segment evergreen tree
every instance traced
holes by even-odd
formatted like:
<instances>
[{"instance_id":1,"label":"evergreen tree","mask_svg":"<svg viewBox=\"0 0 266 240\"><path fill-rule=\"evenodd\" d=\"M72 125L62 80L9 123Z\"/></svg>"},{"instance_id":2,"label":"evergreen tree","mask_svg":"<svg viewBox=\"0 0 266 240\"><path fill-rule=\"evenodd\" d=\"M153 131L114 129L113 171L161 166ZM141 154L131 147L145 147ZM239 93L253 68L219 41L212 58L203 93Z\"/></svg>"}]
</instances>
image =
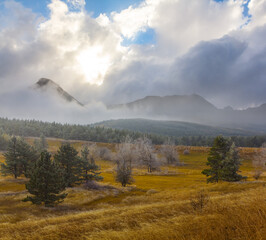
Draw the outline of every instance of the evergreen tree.
<instances>
[{"instance_id":1,"label":"evergreen tree","mask_svg":"<svg viewBox=\"0 0 266 240\"><path fill-rule=\"evenodd\" d=\"M5 163L1 164L1 172L5 175L12 175L16 178L23 174L27 177L28 172L33 163L37 160L39 156L37 152L23 139L15 138L17 137L12 137L9 143L9 146L6 153L4 155L5 159Z\"/></svg>"},{"instance_id":2,"label":"evergreen tree","mask_svg":"<svg viewBox=\"0 0 266 240\"><path fill-rule=\"evenodd\" d=\"M8 145L8 141L6 136L2 133L1 128L0 131L0 151L4 151L7 150Z\"/></svg>"},{"instance_id":3,"label":"evergreen tree","mask_svg":"<svg viewBox=\"0 0 266 240\"><path fill-rule=\"evenodd\" d=\"M28 173L33 166L34 164L38 159L40 155L38 154L36 150L23 139L19 139L17 142L17 154L21 169L20 171L22 175L23 173L24 175L24 176L28 177Z\"/></svg>"},{"instance_id":4,"label":"evergreen tree","mask_svg":"<svg viewBox=\"0 0 266 240\"><path fill-rule=\"evenodd\" d=\"M39 140L35 139L34 142L34 147L35 147L37 151L41 152L48 149L48 144L44 135L42 133Z\"/></svg>"},{"instance_id":5,"label":"evergreen tree","mask_svg":"<svg viewBox=\"0 0 266 240\"><path fill-rule=\"evenodd\" d=\"M48 146L48 144L44 135L42 134L41 133L40 139L40 143L41 147L43 150L47 150Z\"/></svg>"},{"instance_id":6,"label":"evergreen tree","mask_svg":"<svg viewBox=\"0 0 266 240\"><path fill-rule=\"evenodd\" d=\"M247 177L244 177L237 173L238 171L239 173L239 168L241 164L240 157L239 159L238 151L234 143L232 143L228 152L223 162L222 175L222 180L231 182L234 181L238 181Z\"/></svg>"},{"instance_id":7,"label":"evergreen tree","mask_svg":"<svg viewBox=\"0 0 266 240\"><path fill-rule=\"evenodd\" d=\"M43 151L40 158L36 163L29 175L30 181L26 184L26 188L31 194L35 196L28 196L22 201L30 201L34 204L40 205L40 204L44 203L46 207L54 206L55 203L59 203L63 201L63 200L67 195L66 193L60 194L65 188L63 172L59 165L51 161L51 155L47 151Z\"/></svg>"},{"instance_id":8,"label":"evergreen tree","mask_svg":"<svg viewBox=\"0 0 266 240\"><path fill-rule=\"evenodd\" d=\"M90 181L94 180L99 181L103 179L103 177L99 176L100 174L99 169L100 171L100 167L97 165L96 164L92 155L91 155L89 150L87 146L85 146L81 151L81 165L82 175L81 173L82 178L81 180L85 181L87 184L89 180Z\"/></svg>"},{"instance_id":9,"label":"evergreen tree","mask_svg":"<svg viewBox=\"0 0 266 240\"><path fill-rule=\"evenodd\" d=\"M81 161L79 157L78 158L78 153L75 148L73 148L69 143L66 143L62 144L58 151L55 155L54 158L57 163L65 170L64 173L65 183L67 187L71 187L80 180L81 172Z\"/></svg>"},{"instance_id":10,"label":"evergreen tree","mask_svg":"<svg viewBox=\"0 0 266 240\"><path fill-rule=\"evenodd\" d=\"M16 137L12 137L10 141L9 142L8 148L6 153L4 153L5 161L5 163L2 163L1 166L1 170L2 174L7 175L13 175L15 179L21 175L21 164L20 160L18 156L17 147L17 143L18 141Z\"/></svg>"},{"instance_id":11,"label":"evergreen tree","mask_svg":"<svg viewBox=\"0 0 266 240\"><path fill-rule=\"evenodd\" d=\"M238 155L238 153L236 149L235 144L231 144L231 142L227 139L221 136L219 136L215 138L214 143L211 149L210 150L206 165L210 166L210 168L209 169L205 169L201 172L208 177L207 182L218 182L219 180L228 181L236 181L241 180L242 176L237 174L238 168L239 170L240 161Z\"/></svg>"}]
</instances>

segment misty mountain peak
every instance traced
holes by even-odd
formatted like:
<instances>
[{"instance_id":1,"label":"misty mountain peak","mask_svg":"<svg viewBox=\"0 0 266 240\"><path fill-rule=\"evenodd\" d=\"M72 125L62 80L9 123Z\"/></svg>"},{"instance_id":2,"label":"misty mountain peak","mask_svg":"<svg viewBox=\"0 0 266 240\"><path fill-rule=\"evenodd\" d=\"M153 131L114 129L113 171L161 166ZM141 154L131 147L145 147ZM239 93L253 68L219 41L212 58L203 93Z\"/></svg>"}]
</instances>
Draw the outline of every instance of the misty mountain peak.
<instances>
[{"instance_id":1,"label":"misty mountain peak","mask_svg":"<svg viewBox=\"0 0 266 240\"><path fill-rule=\"evenodd\" d=\"M38 82L36 82L36 85L40 87L46 86L50 84L53 85L53 84L58 86L55 82L50 79L46 78L40 78Z\"/></svg>"},{"instance_id":2,"label":"misty mountain peak","mask_svg":"<svg viewBox=\"0 0 266 240\"><path fill-rule=\"evenodd\" d=\"M74 102L81 106L85 106L62 88L56 83L52 80L47 78L40 78L35 84L33 87L35 89L39 89L46 92L50 92L51 94L55 94L61 98L68 102Z\"/></svg>"}]
</instances>

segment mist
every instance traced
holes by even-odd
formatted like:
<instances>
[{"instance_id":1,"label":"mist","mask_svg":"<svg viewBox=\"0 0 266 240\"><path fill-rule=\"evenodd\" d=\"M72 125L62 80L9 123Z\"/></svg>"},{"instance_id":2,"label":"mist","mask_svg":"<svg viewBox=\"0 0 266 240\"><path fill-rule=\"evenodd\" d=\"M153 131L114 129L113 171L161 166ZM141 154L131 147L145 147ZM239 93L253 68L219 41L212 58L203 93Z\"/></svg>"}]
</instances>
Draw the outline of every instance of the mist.
<instances>
[{"instance_id":1,"label":"mist","mask_svg":"<svg viewBox=\"0 0 266 240\"><path fill-rule=\"evenodd\" d=\"M84 9L84 4L72 6L69 2L57 0L48 1L47 8L49 15L45 17L32 11L16 1L8 0L1 3L0 14L0 111L1 117L17 118L85 124L111 119L143 117L144 118L184 120L194 122L200 122L194 115L190 118L172 117L166 114L152 114L148 111L129 111L125 109L112 109L105 107L114 104L123 104L150 96L162 96L198 94L218 108L223 108L229 105L236 109L245 109L249 107L257 107L266 102L266 41L266 19L266 4L258 6L258 1L252 0L248 3L249 15L244 15L242 1L228 1L218 2L211 0L200 0L194 5L184 0L174 1L167 0L153 1L147 0L133 7L109 14L103 13L94 17ZM78 107L74 104L63 101L55 94L34 91L31 87L42 77L47 77L60 85L63 89L83 103L85 107ZM156 38L152 43L137 44L133 41L150 29L154 30ZM128 46L123 43L125 39L132 41Z\"/></svg>"}]
</instances>

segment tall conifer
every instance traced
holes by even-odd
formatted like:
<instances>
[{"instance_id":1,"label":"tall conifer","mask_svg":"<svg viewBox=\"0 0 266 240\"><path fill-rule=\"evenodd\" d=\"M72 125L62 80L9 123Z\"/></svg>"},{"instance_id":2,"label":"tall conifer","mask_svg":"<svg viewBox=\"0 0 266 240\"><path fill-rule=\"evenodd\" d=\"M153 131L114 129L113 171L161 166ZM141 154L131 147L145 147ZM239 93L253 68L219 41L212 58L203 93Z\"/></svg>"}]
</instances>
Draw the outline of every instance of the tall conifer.
<instances>
[{"instance_id":1,"label":"tall conifer","mask_svg":"<svg viewBox=\"0 0 266 240\"><path fill-rule=\"evenodd\" d=\"M46 151L41 153L40 159L36 163L29 175L30 181L26 184L26 188L32 196L28 196L22 201L30 201L34 204L40 205L40 204L44 203L46 207L54 206L54 204L62 202L67 195L66 193L61 193L65 188L64 178L63 174L63 170L59 167L57 163L51 161L51 155Z\"/></svg>"}]
</instances>

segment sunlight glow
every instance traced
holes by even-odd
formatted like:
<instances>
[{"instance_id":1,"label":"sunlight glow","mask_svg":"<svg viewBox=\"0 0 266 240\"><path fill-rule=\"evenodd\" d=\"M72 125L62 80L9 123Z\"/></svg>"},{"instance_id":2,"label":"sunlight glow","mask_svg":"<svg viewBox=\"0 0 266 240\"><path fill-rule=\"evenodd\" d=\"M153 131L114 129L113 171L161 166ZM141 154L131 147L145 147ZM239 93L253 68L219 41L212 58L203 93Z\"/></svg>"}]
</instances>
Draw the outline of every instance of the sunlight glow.
<instances>
[{"instance_id":1,"label":"sunlight glow","mask_svg":"<svg viewBox=\"0 0 266 240\"><path fill-rule=\"evenodd\" d=\"M84 74L86 79L89 83L94 84L100 85L103 83L104 77L108 69L111 65L110 57L106 55L103 54L103 50L101 46L95 46L88 48L80 53L77 57L77 60L83 73Z\"/></svg>"}]
</instances>

